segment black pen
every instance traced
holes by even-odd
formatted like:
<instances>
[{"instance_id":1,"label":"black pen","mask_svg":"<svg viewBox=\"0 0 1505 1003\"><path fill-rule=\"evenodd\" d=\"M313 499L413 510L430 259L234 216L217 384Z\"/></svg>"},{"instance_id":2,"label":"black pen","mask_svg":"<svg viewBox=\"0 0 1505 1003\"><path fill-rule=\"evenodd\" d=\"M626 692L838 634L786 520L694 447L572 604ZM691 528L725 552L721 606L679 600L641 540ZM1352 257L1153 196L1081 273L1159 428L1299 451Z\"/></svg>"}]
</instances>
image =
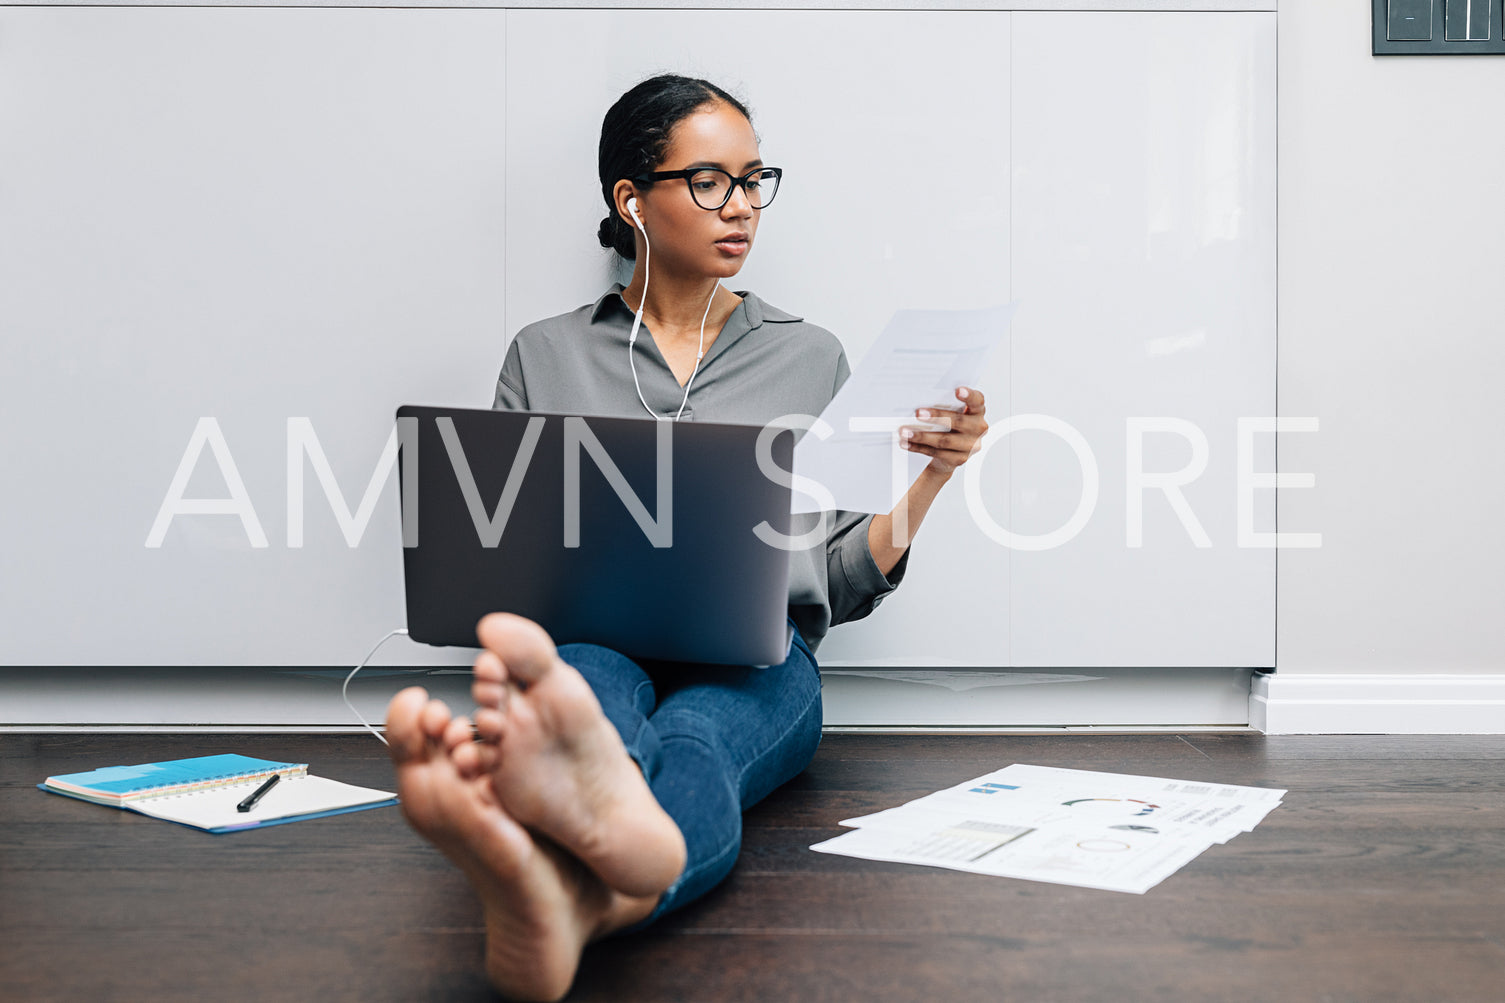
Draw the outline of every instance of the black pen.
<instances>
[{"instance_id":1,"label":"black pen","mask_svg":"<svg viewBox=\"0 0 1505 1003\"><path fill-rule=\"evenodd\" d=\"M274 774L254 792L237 805L237 811L242 813L250 811L272 787L276 785L280 778L280 774Z\"/></svg>"}]
</instances>

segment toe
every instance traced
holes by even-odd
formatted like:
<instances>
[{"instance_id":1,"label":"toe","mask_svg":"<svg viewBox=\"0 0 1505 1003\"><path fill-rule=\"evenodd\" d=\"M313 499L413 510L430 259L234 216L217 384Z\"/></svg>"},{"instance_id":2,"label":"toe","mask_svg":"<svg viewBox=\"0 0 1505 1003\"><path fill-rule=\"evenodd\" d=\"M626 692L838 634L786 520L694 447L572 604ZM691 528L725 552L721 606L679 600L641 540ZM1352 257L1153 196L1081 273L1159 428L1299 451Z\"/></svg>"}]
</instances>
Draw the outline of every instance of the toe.
<instances>
[{"instance_id":1,"label":"toe","mask_svg":"<svg viewBox=\"0 0 1505 1003\"><path fill-rule=\"evenodd\" d=\"M393 697L387 710L386 727L390 753L394 761L400 763L419 757L425 749L426 740L420 724L420 718L428 704L428 694L424 688L415 686L406 688Z\"/></svg>"},{"instance_id":2,"label":"toe","mask_svg":"<svg viewBox=\"0 0 1505 1003\"><path fill-rule=\"evenodd\" d=\"M460 746L470 744L473 740L470 719L464 716L460 716L452 719L445 728L442 737L442 743L446 753L451 754Z\"/></svg>"},{"instance_id":3,"label":"toe","mask_svg":"<svg viewBox=\"0 0 1505 1003\"><path fill-rule=\"evenodd\" d=\"M480 755L478 751L482 746L473 742L456 746L450 750L450 757L461 777L470 781L483 773L483 768Z\"/></svg>"},{"instance_id":4,"label":"toe","mask_svg":"<svg viewBox=\"0 0 1505 1003\"><path fill-rule=\"evenodd\" d=\"M476 704L480 707L486 708L503 709L506 698L506 689L505 685L477 680L472 685L472 696Z\"/></svg>"},{"instance_id":5,"label":"toe","mask_svg":"<svg viewBox=\"0 0 1505 1003\"><path fill-rule=\"evenodd\" d=\"M476 757L478 773L489 773L495 769L500 757L500 751L494 746L474 742L469 748L473 749Z\"/></svg>"},{"instance_id":6,"label":"toe","mask_svg":"<svg viewBox=\"0 0 1505 1003\"><path fill-rule=\"evenodd\" d=\"M476 728L483 741L494 743L500 741L505 729L505 716L499 711L491 708L481 707L476 710L475 715Z\"/></svg>"},{"instance_id":7,"label":"toe","mask_svg":"<svg viewBox=\"0 0 1505 1003\"><path fill-rule=\"evenodd\" d=\"M499 711L506 715L507 707L507 687L490 682L477 682L471 686L471 695L479 708L485 708L489 711Z\"/></svg>"},{"instance_id":8,"label":"toe","mask_svg":"<svg viewBox=\"0 0 1505 1003\"><path fill-rule=\"evenodd\" d=\"M506 669L493 651L484 650L477 656L473 670L476 679L499 684L506 681Z\"/></svg>"},{"instance_id":9,"label":"toe","mask_svg":"<svg viewBox=\"0 0 1505 1003\"><path fill-rule=\"evenodd\" d=\"M420 725L423 735L432 742L440 741L451 718L451 711L442 700L434 699L429 701L423 708L420 717Z\"/></svg>"},{"instance_id":10,"label":"toe","mask_svg":"<svg viewBox=\"0 0 1505 1003\"><path fill-rule=\"evenodd\" d=\"M557 657L557 649L545 630L535 622L513 614L492 612L478 623L477 634L482 645L497 657L510 677L525 685L538 681L553 665Z\"/></svg>"}]
</instances>

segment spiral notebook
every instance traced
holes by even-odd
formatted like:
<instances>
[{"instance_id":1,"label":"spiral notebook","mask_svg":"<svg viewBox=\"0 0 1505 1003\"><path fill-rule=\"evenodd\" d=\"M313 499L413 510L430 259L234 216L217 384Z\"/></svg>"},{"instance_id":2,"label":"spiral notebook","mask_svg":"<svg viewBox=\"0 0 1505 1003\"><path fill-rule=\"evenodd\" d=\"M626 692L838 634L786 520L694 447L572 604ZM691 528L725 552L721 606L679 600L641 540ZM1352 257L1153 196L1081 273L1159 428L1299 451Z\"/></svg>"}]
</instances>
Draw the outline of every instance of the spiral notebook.
<instances>
[{"instance_id":1,"label":"spiral notebook","mask_svg":"<svg viewBox=\"0 0 1505 1003\"><path fill-rule=\"evenodd\" d=\"M398 804L395 794L308 775L306 764L271 761L230 754L126 766L114 766L86 772L50 777L38 787L48 792L115 807L219 834ZM279 781L249 811L239 812L236 806L275 774Z\"/></svg>"}]
</instances>

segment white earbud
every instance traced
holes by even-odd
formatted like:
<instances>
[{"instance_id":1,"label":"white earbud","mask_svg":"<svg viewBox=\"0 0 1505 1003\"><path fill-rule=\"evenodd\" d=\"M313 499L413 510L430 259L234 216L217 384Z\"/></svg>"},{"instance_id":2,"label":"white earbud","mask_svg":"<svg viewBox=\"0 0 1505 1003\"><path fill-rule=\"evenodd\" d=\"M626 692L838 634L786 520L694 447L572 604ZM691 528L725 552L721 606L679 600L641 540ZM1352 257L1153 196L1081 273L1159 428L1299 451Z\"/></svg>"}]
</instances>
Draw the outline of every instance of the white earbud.
<instances>
[{"instance_id":1,"label":"white earbud","mask_svg":"<svg viewBox=\"0 0 1505 1003\"><path fill-rule=\"evenodd\" d=\"M643 294L635 314L629 337L629 356L631 362L631 353L636 341L646 303L646 291L651 272L651 244L648 240L648 236L637 211L637 201L635 197L630 197L626 204L629 213L642 233L647 247L645 257L645 282ZM637 381L634 365L633 372L635 385ZM640 401L642 396L639 388ZM643 405L647 407L646 400Z\"/></svg>"}]
</instances>

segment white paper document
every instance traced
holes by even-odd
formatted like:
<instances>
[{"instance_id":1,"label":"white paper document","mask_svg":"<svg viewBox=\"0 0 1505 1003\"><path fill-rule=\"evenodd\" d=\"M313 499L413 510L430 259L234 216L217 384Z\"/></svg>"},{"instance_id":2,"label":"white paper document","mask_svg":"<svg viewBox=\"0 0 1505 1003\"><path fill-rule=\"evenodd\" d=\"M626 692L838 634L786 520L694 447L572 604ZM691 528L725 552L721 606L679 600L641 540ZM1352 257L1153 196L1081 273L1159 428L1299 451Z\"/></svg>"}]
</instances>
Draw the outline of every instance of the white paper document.
<instances>
[{"instance_id":1,"label":"white paper document","mask_svg":"<svg viewBox=\"0 0 1505 1003\"><path fill-rule=\"evenodd\" d=\"M812 847L816 851L880 860L929 865L992 875L1142 894L1211 845L1152 833L1095 828L1005 826L999 823L961 822L923 833L864 827ZM988 836L982 829L1017 829L1012 835Z\"/></svg>"},{"instance_id":2,"label":"white paper document","mask_svg":"<svg viewBox=\"0 0 1505 1003\"><path fill-rule=\"evenodd\" d=\"M888 827L927 825L930 819L963 816L990 819L1004 818L1036 825L1091 823L1140 826L1162 832L1196 834L1219 844L1254 827L1280 800L1285 791L1147 777L1031 766L1017 764L883 812L841 822L848 826L884 825Z\"/></svg>"},{"instance_id":3,"label":"white paper document","mask_svg":"<svg viewBox=\"0 0 1505 1003\"><path fill-rule=\"evenodd\" d=\"M309 775L279 782L248 812L237 811L237 804L261 784L257 782L211 790L144 799L129 806L131 810L158 818L212 831L252 828L277 820L298 816L309 816L395 800L395 794Z\"/></svg>"},{"instance_id":4,"label":"white paper document","mask_svg":"<svg viewBox=\"0 0 1505 1003\"><path fill-rule=\"evenodd\" d=\"M817 851L865 858L931 865L1002 876L1143 894L1212 845L1251 829L1280 803L1281 790L1016 764L892 809L841 822L855 830L810 847Z\"/></svg>"},{"instance_id":5,"label":"white paper document","mask_svg":"<svg viewBox=\"0 0 1505 1003\"><path fill-rule=\"evenodd\" d=\"M801 438L794 451L795 487L793 513L835 510L889 513L931 458L901 449L898 428L925 424L914 415L917 408L962 409L954 390L961 386L976 387L992 353L1007 337L1014 304L973 311L905 310L896 312L874 345L822 413L819 422ZM949 427L944 416L939 416L933 427Z\"/></svg>"}]
</instances>

